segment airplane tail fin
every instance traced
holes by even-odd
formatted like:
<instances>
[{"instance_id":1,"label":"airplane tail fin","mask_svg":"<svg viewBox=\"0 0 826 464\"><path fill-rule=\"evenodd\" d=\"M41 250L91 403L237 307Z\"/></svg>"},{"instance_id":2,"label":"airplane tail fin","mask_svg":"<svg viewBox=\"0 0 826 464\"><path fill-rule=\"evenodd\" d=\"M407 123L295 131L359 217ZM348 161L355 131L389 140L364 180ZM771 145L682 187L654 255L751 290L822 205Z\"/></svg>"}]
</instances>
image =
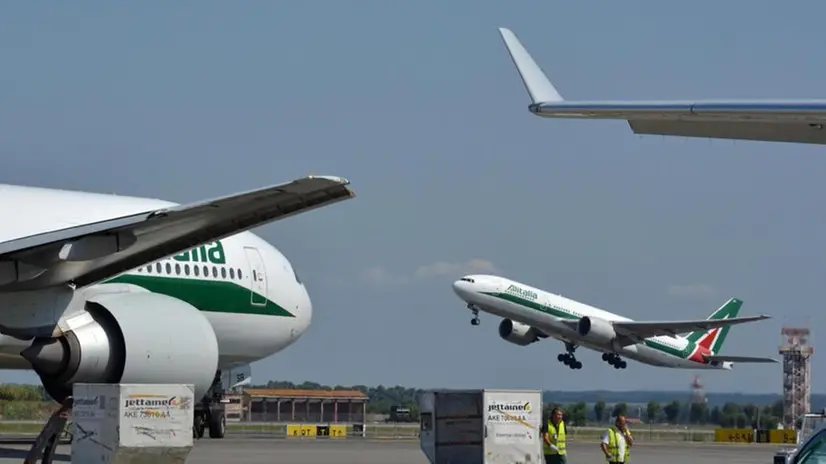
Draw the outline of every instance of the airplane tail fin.
<instances>
[{"instance_id":1,"label":"airplane tail fin","mask_svg":"<svg viewBox=\"0 0 826 464\"><path fill-rule=\"evenodd\" d=\"M727 326L701 331L693 331L685 336L688 340L706 348L713 354L719 353L731 327ZM729 319L737 317L743 303L741 299L731 298L719 308L710 315L706 320L716 320Z\"/></svg>"},{"instance_id":2,"label":"airplane tail fin","mask_svg":"<svg viewBox=\"0 0 826 464\"><path fill-rule=\"evenodd\" d=\"M235 390L243 386L251 384L251 368L250 364L245 364L241 365L237 365L221 370L221 380L225 391Z\"/></svg>"},{"instance_id":3,"label":"airplane tail fin","mask_svg":"<svg viewBox=\"0 0 826 464\"><path fill-rule=\"evenodd\" d=\"M500 34L504 42L510 56L524 84L533 104L548 102L560 102L564 101L562 97L516 36L510 29L504 28L499 28Z\"/></svg>"}]
</instances>

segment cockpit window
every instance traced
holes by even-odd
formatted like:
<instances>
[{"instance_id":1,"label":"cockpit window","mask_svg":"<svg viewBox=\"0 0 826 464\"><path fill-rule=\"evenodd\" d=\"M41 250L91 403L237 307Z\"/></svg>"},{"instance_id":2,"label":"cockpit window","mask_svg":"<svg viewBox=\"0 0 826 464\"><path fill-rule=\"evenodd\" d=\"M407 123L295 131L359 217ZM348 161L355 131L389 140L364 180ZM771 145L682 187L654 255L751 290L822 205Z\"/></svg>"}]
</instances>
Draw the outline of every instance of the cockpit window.
<instances>
[{"instance_id":1,"label":"cockpit window","mask_svg":"<svg viewBox=\"0 0 826 464\"><path fill-rule=\"evenodd\" d=\"M475 283L474 279L469 278L465 277L464 277L459 280L464 281L471 283Z\"/></svg>"},{"instance_id":2,"label":"cockpit window","mask_svg":"<svg viewBox=\"0 0 826 464\"><path fill-rule=\"evenodd\" d=\"M292 269L294 276L295 279L298 284L302 284L302 283L294 267Z\"/></svg>"}]
</instances>

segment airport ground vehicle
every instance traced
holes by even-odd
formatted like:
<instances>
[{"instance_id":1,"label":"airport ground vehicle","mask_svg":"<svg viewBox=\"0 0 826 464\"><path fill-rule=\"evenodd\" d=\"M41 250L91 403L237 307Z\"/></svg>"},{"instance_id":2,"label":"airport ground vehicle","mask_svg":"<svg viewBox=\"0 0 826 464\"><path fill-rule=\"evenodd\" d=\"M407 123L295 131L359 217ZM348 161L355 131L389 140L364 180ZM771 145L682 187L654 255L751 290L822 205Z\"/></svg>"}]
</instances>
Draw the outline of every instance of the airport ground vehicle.
<instances>
[{"instance_id":1,"label":"airport ground vehicle","mask_svg":"<svg viewBox=\"0 0 826 464\"><path fill-rule=\"evenodd\" d=\"M775 455L773 461L774 464L802 464L816 457L815 463L820 462L819 458L826 458L826 409L820 413L806 413L801 419L797 435L797 445L793 448L785 448L778 451Z\"/></svg>"}]
</instances>

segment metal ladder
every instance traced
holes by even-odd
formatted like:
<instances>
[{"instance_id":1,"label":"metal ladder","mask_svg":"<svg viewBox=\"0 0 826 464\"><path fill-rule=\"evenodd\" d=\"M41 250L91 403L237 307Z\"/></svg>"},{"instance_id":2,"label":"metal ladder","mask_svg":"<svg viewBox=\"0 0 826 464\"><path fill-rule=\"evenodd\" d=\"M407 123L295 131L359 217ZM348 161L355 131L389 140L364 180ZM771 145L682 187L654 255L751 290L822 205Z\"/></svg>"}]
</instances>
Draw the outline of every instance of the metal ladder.
<instances>
[{"instance_id":1,"label":"metal ladder","mask_svg":"<svg viewBox=\"0 0 826 464\"><path fill-rule=\"evenodd\" d=\"M54 412L35 441L23 462L25 464L36 464L39 459L42 464L51 464L61 437L70 418L73 401L71 396L64 400L60 408Z\"/></svg>"}]
</instances>

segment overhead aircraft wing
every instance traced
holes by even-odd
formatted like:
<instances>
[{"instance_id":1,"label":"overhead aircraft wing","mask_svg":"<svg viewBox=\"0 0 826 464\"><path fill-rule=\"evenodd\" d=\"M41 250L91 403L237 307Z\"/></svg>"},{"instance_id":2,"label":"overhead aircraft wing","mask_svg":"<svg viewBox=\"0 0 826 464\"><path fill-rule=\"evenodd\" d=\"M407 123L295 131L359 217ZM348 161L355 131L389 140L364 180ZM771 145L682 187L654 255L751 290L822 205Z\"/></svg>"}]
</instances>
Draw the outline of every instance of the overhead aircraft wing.
<instances>
[{"instance_id":1,"label":"overhead aircraft wing","mask_svg":"<svg viewBox=\"0 0 826 464\"><path fill-rule=\"evenodd\" d=\"M636 339L641 339L659 336L676 336L686 333L696 331L704 331L717 328L762 320L771 318L765 315L759 316L742 317L723 319L712 319L689 321L668 321L658 322L636 321L613 321L611 322L618 335Z\"/></svg>"},{"instance_id":2,"label":"overhead aircraft wing","mask_svg":"<svg viewBox=\"0 0 826 464\"><path fill-rule=\"evenodd\" d=\"M712 355L703 355L704 358L710 361L724 362L741 363L777 363L778 360L771 358L741 356Z\"/></svg>"},{"instance_id":3,"label":"overhead aircraft wing","mask_svg":"<svg viewBox=\"0 0 826 464\"><path fill-rule=\"evenodd\" d=\"M819 144L826 144L826 100L820 99L792 100L697 100L675 101L565 101L557 90L511 30L499 28L501 36L531 99L529 111L539 116L550 118L615 119L627 121L634 133L660 135Z\"/></svg>"},{"instance_id":4,"label":"overhead aircraft wing","mask_svg":"<svg viewBox=\"0 0 826 464\"><path fill-rule=\"evenodd\" d=\"M0 292L13 291L65 284L73 284L80 287L102 281L139 266L254 227L355 197L349 186L349 181L343 178L324 176L309 176L291 182L195 203L170 207L25 237L0 243Z\"/></svg>"}]
</instances>

